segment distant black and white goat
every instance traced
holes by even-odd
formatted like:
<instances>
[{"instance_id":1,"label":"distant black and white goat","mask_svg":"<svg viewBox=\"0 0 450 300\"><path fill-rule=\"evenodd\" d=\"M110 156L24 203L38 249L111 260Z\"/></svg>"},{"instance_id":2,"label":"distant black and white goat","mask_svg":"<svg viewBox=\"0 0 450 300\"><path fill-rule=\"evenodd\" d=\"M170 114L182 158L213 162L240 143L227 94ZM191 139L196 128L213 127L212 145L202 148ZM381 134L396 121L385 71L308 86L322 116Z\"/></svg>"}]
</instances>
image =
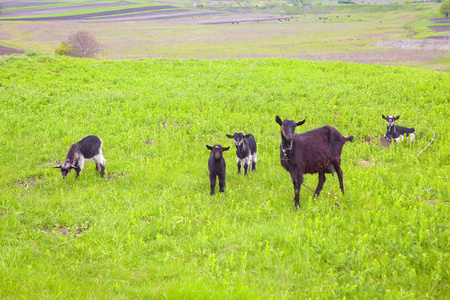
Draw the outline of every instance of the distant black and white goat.
<instances>
[{"instance_id":1,"label":"distant black and white goat","mask_svg":"<svg viewBox=\"0 0 450 300\"><path fill-rule=\"evenodd\" d=\"M236 132L232 135L225 135L229 138L233 138L235 143L237 160L238 173L241 173L241 167L245 168L244 169L244 174L245 176L250 169L250 163L253 171L256 169L257 157L257 148L255 139L252 134L245 134L245 135L241 132Z\"/></svg>"},{"instance_id":2,"label":"distant black and white goat","mask_svg":"<svg viewBox=\"0 0 450 300\"><path fill-rule=\"evenodd\" d=\"M404 135L409 136L410 134L410 141L413 142L415 138L415 129L413 128L408 128L396 125L395 126L395 121L399 119L400 116L395 117L393 116L387 116L382 115L382 117L387 123L387 131L384 137L385 138L390 141L393 139L396 142L401 141L399 140L404 138Z\"/></svg>"},{"instance_id":3,"label":"distant black and white goat","mask_svg":"<svg viewBox=\"0 0 450 300\"><path fill-rule=\"evenodd\" d=\"M53 167L54 168L60 168L63 179L64 179L70 174L71 169L75 169L76 173L77 180L79 176L84 167L84 162L89 160L93 160L96 165L96 170L100 172L103 178L105 174L105 160L102 153L102 141L99 137L91 135L84 138L77 143L74 144L73 143L68 152L64 162L60 165Z\"/></svg>"},{"instance_id":4,"label":"distant black and white goat","mask_svg":"<svg viewBox=\"0 0 450 300\"><path fill-rule=\"evenodd\" d=\"M208 167L210 174L209 173L211 191L209 195L214 195L215 193L216 179L217 175L219 178L219 182L220 192L224 192L225 185L226 171L226 165L225 160L223 156L223 152L229 150L230 146L225 148L220 145L216 145L212 146L206 145L207 149L212 150L208 162Z\"/></svg>"}]
</instances>

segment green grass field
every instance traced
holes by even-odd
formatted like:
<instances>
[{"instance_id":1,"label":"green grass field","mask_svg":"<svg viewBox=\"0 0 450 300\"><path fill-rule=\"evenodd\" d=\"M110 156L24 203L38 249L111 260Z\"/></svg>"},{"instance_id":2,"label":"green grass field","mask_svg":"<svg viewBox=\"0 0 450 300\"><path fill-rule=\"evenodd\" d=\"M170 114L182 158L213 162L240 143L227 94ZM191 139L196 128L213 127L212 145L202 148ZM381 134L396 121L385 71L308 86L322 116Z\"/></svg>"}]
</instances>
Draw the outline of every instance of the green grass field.
<instances>
[{"instance_id":1,"label":"green grass field","mask_svg":"<svg viewBox=\"0 0 450 300\"><path fill-rule=\"evenodd\" d=\"M320 63L288 59L201 60L187 59L93 60L30 54L0 58L0 256L0 299L33 298L216 298L268 298L445 299L450 297L449 217L450 141L448 133L450 112L450 74L404 67L325 62ZM355 135L355 142L344 145L342 160L346 195L341 195L337 178L329 176L320 197L315 199L306 187L315 188L318 175L306 175L300 195L301 209L293 211L293 186L289 175L279 164L280 127L275 121L276 114L283 119L306 120L297 133L328 124L335 127L344 135ZM247 176L238 175L234 151L224 152L228 168L225 194L210 196L207 163L209 152L204 145L220 144L234 147L226 135L236 131L254 134L258 144L258 169ZM64 158L71 144L90 134L103 138L107 173L104 179L99 176L92 162L88 162L78 181L72 173L64 182L54 166ZM387 148L364 141L384 135L386 125L380 114L401 115L398 125L416 128L417 137L413 144L405 141Z\"/></svg>"}]
</instances>

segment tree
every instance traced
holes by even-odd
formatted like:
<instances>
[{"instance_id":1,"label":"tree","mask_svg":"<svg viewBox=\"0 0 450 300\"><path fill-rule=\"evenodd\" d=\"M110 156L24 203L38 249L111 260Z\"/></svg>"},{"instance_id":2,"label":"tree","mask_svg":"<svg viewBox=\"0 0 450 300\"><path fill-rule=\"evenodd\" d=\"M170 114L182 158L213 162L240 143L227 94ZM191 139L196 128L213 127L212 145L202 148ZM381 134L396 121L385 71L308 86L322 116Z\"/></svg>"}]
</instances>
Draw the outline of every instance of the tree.
<instances>
[{"instance_id":1,"label":"tree","mask_svg":"<svg viewBox=\"0 0 450 300\"><path fill-rule=\"evenodd\" d=\"M84 57L90 58L94 57L102 51L103 49L102 45L96 41L92 34L87 31L82 30L75 33L70 36L69 37L66 43L70 50L68 53L68 55L76 57Z\"/></svg>"},{"instance_id":2,"label":"tree","mask_svg":"<svg viewBox=\"0 0 450 300\"><path fill-rule=\"evenodd\" d=\"M439 11L440 13L445 14L445 15L447 19L450 12L450 0L447 0L441 4Z\"/></svg>"}]
</instances>

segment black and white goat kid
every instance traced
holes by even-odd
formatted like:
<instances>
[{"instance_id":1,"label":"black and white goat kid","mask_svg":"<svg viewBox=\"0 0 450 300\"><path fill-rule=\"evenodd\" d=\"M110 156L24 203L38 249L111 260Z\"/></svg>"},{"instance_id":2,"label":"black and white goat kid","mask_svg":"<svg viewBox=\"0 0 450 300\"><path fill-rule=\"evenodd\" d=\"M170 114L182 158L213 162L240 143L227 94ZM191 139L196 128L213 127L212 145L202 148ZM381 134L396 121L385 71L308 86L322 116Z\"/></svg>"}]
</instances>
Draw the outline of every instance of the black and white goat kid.
<instances>
[{"instance_id":1,"label":"black and white goat kid","mask_svg":"<svg viewBox=\"0 0 450 300\"><path fill-rule=\"evenodd\" d=\"M253 171L256 169L257 157L257 148L255 139L252 134L245 134L245 135L241 132L236 132L232 135L225 135L229 138L234 139L236 150L238 173L241 173L241 167L245 168L244 169L244 174L245 176L250 169L250 163Z\"/></svg>"},{"instance_id":2,"label":"black and white goat kid","mask_svg":"<svg viewBox=\"0 0 450 300\"><path fill-rule=\"evenodd\" d=\"M399 142L400 140L404 138L404 135L409 136L410 134L410 141L413 142L415 138L415 129L413 128L409 128L396 125L395 126L395 121L399 119L401 117L399 116L396 117L392 116L387 116L382 115L382 117L387 123L387 131L384 137L385 138L390 141L393 139L395 142Z\"/></svg>"},{"instance_id":3,"label":"black and white goat kid","mask_svg":"<svg viewBox=\"0 0 450 300\"><path fill-rule=\"evenodd\" d=\"M60 168L63 179L67 177L72 169L75 169L76 173L77 180L79 176L84 167L84 162L89 160L93 160L96 165L96 170L100 172L103 178L105 174L105 160L102 153L102 141L99 137L91 135L84 138L77 143L72 144L63 163L52 168Z\"/></svg>"},{"instance_id":4,"label":"black and white goat kid","mask_svg":"<svg viewBox=\"0 0 450 300\"><path fill-rule=\"evenodd\" d=\"M212 146L206 145L207 149L211 150L210 156L208 160L208 164L210 183L211 190L210 195L214 195L215 193L216 179L217 175L219 178L219 182L220 192L224 192L225 185L226 171L226 165L225 160L223 156L223 152L229 150L230 147L225 147L225 148L220 145L216 145Z\"/></svg>"}]
</instances>

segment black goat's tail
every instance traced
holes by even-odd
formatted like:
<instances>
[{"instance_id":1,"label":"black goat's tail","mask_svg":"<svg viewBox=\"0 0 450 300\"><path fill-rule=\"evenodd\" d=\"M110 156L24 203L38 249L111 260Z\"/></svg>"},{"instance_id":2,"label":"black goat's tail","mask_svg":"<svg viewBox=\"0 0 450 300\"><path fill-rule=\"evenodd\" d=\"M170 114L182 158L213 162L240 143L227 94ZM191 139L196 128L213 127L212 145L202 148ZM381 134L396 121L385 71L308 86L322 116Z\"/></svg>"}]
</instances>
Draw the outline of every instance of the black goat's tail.
<instances>
[{"instance_id":1,"label":"black goat's tail","mask_svg":"<svg viewBox=\"0 0 450 300\"><path fill-rule=\"evenodd\" d=\"M354 141L354 137L352 136L346 136L348 137L344 137L346 141L353 142Z\"/></svg>"}]
</instances>

